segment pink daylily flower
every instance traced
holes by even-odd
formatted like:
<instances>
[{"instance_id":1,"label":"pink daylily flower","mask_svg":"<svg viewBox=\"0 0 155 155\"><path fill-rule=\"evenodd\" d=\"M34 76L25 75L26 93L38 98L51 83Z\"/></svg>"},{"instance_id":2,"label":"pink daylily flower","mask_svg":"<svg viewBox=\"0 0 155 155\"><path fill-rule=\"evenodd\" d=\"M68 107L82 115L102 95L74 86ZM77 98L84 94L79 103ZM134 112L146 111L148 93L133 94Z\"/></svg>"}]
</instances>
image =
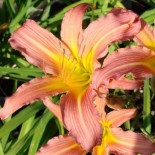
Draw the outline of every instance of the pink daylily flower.
<instances>
[{"instance_id":1,"label":"pink daylily flower","mask_svg":"<svg viewBox=\"0 0 155 155\"><path fill-rule=\"evenodd\" d=\"M93 155L108 155L111 153L118 155L136 155L139 153L143 155L150 155L154 153L155 153L155 143L152 142L142 134L133 132L134 131L124 131L118 126L120 126L125 122L129 120L134 117L135 117L136 113L136 109L127 109L115 110L111 112L107 113L105 113L105 102L103 99L97 98L95 103L100 114L101 118L101 123L103 127L102 142L100 145L94 147L93 150Z\"/></svg>"},{"instance_id":2,"label":"pink daylily flower","mask_svg":"<svg viewBox=\"0 0 155 155\"><path fill-rule=\"evenodd\" d=\"M100 98L96 98L95 103L96 104L100 114L100 121L102 125L103 129L102 140L100 145L97 145L93 147L92 154L95 155L108 155L111 153L118 155L135 155L139 153L143 155L150 155L154 153L155 153L155 143L152 142L142 134L133 132L134 131L123 131L120 127L123 123L132 118L136 115L136 110L134 109L123 109L115 111L113 111L109 113L105 113L104 108L105 107L104 100ZM79 145L71 135L63 135L56 137L55 137L48 141L48 143L40 149L36 155L49 155L53 154L62 155L86 155L87 151ZM48 104L54 104L49 100L44 101ZM55 113L58 118L59 114ZM52 107L51 111L55 110Z\"/></svg>"},{"instance_id":3,"label":"pink daylily flower","mask_svg":"<svg viewBox=\"0 0 155 155\"><path fill-rule=\"evenodd\" d=\"M107 46L117 41L121 41L134 38L132 37L139 32L141 25L138 16L131 11L122 9L114 9L105 16L93 22L84 30L82 28L82 19L85 11L91 5L83 3L73 8L66 13L62 23L61 32L61 40L57 38L52 34L38 25L34 20L27 20L24 25L14 32L9 40L10 43L13 48L21 52L29 62L41 68L46 74L44 77L35 79L19 87L15 93L15 94L8 98L7 99L3 107L0 111L0 116L3 120L23 106L37 99L43 99L47 96L53 96L59 94L66 93L61 97L60 106L62 113L62 120L66 128L82 147L89 151L96 145L100 143L100 136L102 133L102 127L98 120L99 120L99 114L93 103L94 98L97 94L99 87L103 84L106 88L119 88L132 89L140 87L142 83L127 79L123 75L131 70L125 69L125 64L123 67L119 66L119 60L122 64L126 59L126 66L128 65L128 61L133 66L139 67L141 63L137 65L137 61L144 60L141 58L146 56L144 52L138 57L135 58L134 52L128 55L122 55L122 52L113 54L114 61L112 63L112 59L108 58L105 64L106 67L99 69L99 63L97 59L107 55ZM152 53L147 51L148 57L152 57ZM51 105L45 104L50 109ZM132 55L134 59L129 59ZM148 71L148 65L145 70Z\"/></svg>"}]
</instances>

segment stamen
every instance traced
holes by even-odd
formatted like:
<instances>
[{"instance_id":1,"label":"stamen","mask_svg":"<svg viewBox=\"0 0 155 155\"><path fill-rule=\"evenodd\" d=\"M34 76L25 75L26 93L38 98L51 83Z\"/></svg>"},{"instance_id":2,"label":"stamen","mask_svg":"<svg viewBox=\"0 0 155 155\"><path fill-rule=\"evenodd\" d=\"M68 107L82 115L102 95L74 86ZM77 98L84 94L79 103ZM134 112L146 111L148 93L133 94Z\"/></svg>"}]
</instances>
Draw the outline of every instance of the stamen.
<instances>
[{"instance_id":1,"label":"stamen","mask_svg":"<svg viewBox=\"0 0 155 155\"><path fill-rule=\"evenodd\" d=\"M73 56L71 61L71 57L68 62L71 62L68 64L70 68L70 66L72 66L71 70L72 69L69 74L66 75L68 80L74 72L77 67L77 63L78 64L75 58Z\"/></svg>"},{"instance_id":2,"label":"stamen","mask_svg":"<svg viewBox=\"0 0 155 155\"><path fill-rule=\"evenodd\" d=\"M62 75L60 76L63 76L64 68L64 59L65 53L65 49L63 49L63 53L61 57L60 55L59 61L60 63L59 68L60 72Z\"/></svg>"}]
</instances>

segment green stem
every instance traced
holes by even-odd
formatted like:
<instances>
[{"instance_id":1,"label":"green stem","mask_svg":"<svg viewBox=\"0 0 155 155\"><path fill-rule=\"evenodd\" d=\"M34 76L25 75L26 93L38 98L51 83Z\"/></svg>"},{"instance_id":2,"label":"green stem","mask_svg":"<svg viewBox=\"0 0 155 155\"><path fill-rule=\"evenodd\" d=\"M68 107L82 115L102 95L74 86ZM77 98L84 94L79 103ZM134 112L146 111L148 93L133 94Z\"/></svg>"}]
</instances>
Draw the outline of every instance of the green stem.
<instances>
[{"instance_id":1,"label":"green stem","mask_svg":"<svg viewBox=\"0 0 155 155\"><path fill-rule=\"evenodd\" d=\"M109 0L104 0L104 2L102 7L102 11L104 14L106 9L107 11Z\"/></svg>"},{"instance_id":2,"label":"green stem","mask_svg":"<svg viewBox=\"0 0 155 155\"><path fill-rule=\"evenodd\" d=\"M126 130L130 130L130 121L126 121L124 124L124 126Z\"/></svg>"},{"instance_id":3,"label":"green stem","mask_svg":"<svg viewBox=\"0 0 155 155\"><path fill-rule=\"evenodd\" d=\"M1 141L0 142L0 155L4 155L3 149Z\"/></svg>"},{"instance_id":4,"label":"green stem","mask_svg":"<svg viewBox=\"0 0 155 155\"><path fill-rule=\"evenodd\" d=\"M14 0L5 0L5 3L8 9L10 15L12 19L13 19L16 13L14 7Z\"/></svg>"},{"instance_id":5,"label":"green stem","mask_svg":"<svg viewBox=\"0 0 155 155\"><path fill-rule=\"evenodd\" d=\"M144 128L150 135L151 131L151 106L150 95L149 80L150 79L144 81L144 86L143 101L143 111L144 113L143 118L143 122Z\"/></svg>"},{"instance_id":6,"label":"green stem","mask_svg":"<svg viewBox=\"0 0 155 155\"><path fill-rule=\"evenodd\" d=\"M31 3L31 0L27 0L21 7L18 13L15 18L14 18L10 24L10 28L12 32L13 31L15 30L18 23L22 20L28 9Z\"/></svg>"},{"instance_id":7,"label":"green stem","mask_svg":"<svg viewBox=\"0 0 155 155\"><path fill-rule=\"evenodd\" d=\"M93 0L93 4L94 9L93 9L92 10L91 22L94 21L94 10L95 8L96 10L96 0Z\"/></svg>"}]
</instances>

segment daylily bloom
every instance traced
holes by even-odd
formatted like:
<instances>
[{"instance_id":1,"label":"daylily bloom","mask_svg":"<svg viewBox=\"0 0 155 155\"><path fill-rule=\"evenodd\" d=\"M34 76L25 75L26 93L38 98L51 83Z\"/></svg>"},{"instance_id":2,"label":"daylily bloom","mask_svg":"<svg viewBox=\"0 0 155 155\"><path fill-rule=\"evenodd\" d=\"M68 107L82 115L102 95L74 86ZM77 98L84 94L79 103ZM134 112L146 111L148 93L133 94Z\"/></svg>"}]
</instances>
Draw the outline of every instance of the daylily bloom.
<instances>
[{"instance_id":1,"label":"daylily bloom","mask_svg":"<svg viewBox=\"0 0 155 155\"><path fill-rule=\"evenodd\" d=\"M100 145L97 145L93 148L92 153L94 155L108 155L111 153L118 155L135 155L139 153L143 155L150 155L155 152L155 143L154 143L143 135L139 133L136 133L132 131L123 131L119 126L136 115L136 110L134 109L122 109L117 111L113 111L109 113L105 113L104 108L105 105L102 99L98 98L94 101L96 101L97 108L99 111L101 118L100 122L101 122L103 128L102 141ZM62 136L55 137L48 141L48 143L40 149L37 155L49 155L53 154L60 155L86 155L87 151L79 145L71 135L60 135ZM46 99L46 103L51 105L55 105L48 99ZM55 113L57 117L59 116L60 118L59 112ZM56 108L51 107L51 111L52 111ZM89 129L88 132L89 134Z\"/></svg>"},{"instance_id":2,"label":"daylily bloom","mask_svg":"<svg viewBox=\"0 0 155 155\"><path fill-rule=\"evenodd\" d=\"M110 88L112 88L111 84L113 84L113 80L111 83L112 78L116 80L120 78L120 75L123 75L127 73L131 73L133 76L133 78L141 81L147 78L152 77L155 73L155 30L148 24L142 19L139 20L141 20L142 28L139 33L135 35L134 39L138 44L140 46L132 46L125 48L121 48L106 57L103 68L98 69L98 71L96 70L93 79L97 79L94 83L94 88L98 88L98 86L102 85L106 85L108 84ZM115 87L119 86L120 83L115 82Z\"/></svg>"},{"instance_id":3,"label":"daylily bloom","mask_svg":"<svg viewBox=\"0 0 155 155\"><path fill-rule=\"evenodd\" d=\"M139 46L130 46L132 47L118 49L117 52L114 52L105 59L103 69L99 69L98 73L95 73L95 75L94 79L98 79L95 82L96 87L97 87L102 84L106 85L107 80L104 79L110 79L108 80L115 79L115 80L121 77L119 76L130 72L134 77L135 79L142 80L149 77L152 77L152 74L155 74L155 29L154 29L142 19L140 19L142 27L139 33L135 35L134 40L135 41L137 42ZM114 83L116 88L116 85L120 85L118 84ZM117 57L119 54L119 58ZM113 66L117 66L117 68L115 67ZM98 80L99 78L100 76L100 80Z\"/></svg>"},{"instance_id":4,"label":"daylily bloom","mask_svg":"<svg viewBox=\"0 0 155 155\"><path fill-rule=\"evenodd\" d=\"M47 96L53 96L58 94L65 93L61 98L60 102L62 114L62 120L65 126L70 133L87 151L91 150L93 146L100 143L100 136L102 133L102 128L99 122L99 115L93 103L94 97L98 91L98 88L103 84L107 90L107 88L119 88L132 89L140 87L141 83L125 78L124 75L129 71L123 67L121 68L118 63L122 64L126 60L134 66L141 57L145 57L145 53L135 57L134 53L123 55L123 60L120 53L115 53L114 60L108 70L109 65L107 62L109 59L103 64L108 66L104 71L96 68L100 66L97 59L107 55L107 46L115 42L130 39L139 32L141 25L139 21L139 17L131 11L122 9L114 9L105 16L93 22L83 31L82 26L82 22L83 14L90 5L88 4L80 4L67 12L63 20L61 30L61 41L52 34L38 25L34 20L27 20L24 25L14 32L9 40L10 43L13 48L19 50L29 62L41 68L46 74L44 77L35 79L19 87L15 93L15 94L8 98L7 99L3 107L0 111L0 117L4 119L26 104L27 104L37 99L41 99ZM107 76L103 78L102 74ZM132 55L133 59L129 59Z\"/></svg>"}]
</instances>

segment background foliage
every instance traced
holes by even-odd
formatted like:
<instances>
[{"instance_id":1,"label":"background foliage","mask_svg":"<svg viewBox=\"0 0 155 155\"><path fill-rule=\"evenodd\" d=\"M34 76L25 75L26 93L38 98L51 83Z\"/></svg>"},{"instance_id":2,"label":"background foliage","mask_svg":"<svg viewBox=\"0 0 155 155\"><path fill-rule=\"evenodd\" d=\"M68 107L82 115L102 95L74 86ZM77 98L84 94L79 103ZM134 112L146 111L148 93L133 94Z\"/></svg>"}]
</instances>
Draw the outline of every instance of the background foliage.
<instances>
[{"instance_id":1,"label":"background foliage","mask_svg":"<svg viewBox=\"0 0 155 155\"><path fill-rule=\"evenodd\" d=\"M0 3L0 102L2 106L6 97L11 95L22 83L30 80L35 77L39 77L44 74L41 70L29 64L21 54L10 47L8 40L12 32L16 30L28 18L33 19L39 23L43 27L47 29L59 37L60 32L61 22L65 12L78 4L85 2L93 4L95 8L94 10L88 10L84 18L84 26L88 25L92 21L105 14L114 7L121 7L133 10L146 20L152 26L155 18L155 0L81 0L24 0L1 0ZM34 155L38 149L52 137L66 132L61 124L44 106L40 100L31 105L23 108L7 119L0 122L0 155ZM129 122L129 121L124 124L124 129L129 129L142 132L152 140L155 133L155 102L154 98L155 88L155 77L150 80L146 80L145 83L144 88L138 90L130 91L112 90L111 94L122 99L123 103L126 107L136 107L139 112L136 118ZM133 43L128 41L124 43L118 43L110 47L108 51L112 51L120 47L129 45ZM59 96L53 98L54 102L59 102Z\"/></svg>"}]
</instances>

